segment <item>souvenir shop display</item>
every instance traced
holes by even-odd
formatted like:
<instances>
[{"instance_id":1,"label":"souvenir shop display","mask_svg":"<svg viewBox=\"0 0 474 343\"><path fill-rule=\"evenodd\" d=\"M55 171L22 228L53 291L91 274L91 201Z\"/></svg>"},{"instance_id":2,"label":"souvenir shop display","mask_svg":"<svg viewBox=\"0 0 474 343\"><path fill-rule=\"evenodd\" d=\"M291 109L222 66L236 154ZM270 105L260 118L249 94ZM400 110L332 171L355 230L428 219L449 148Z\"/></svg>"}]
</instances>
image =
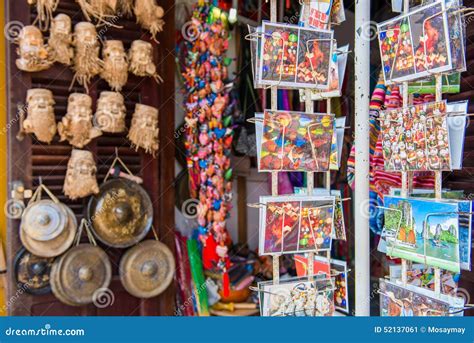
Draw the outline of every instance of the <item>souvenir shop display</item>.
<instances>
[{"instance_id":1,"label":"souvenir shop display","mask_svg":"<svg viewBox=\"0 0 474 343\"><path fill-rule=\"evenodd\" d=\"M24 107L20 108L20 131L18 136L21 140L23 137L23 133L33 133L38 141L48 144L52 142L57 130L55 119L54 106L55 102L51 91L47 89L39 88L27 90L26 102L27 116L28 117L24 118Z\"/></svg>"},{"instance_id":2,"label":"souvenir shop display","mask_svg":"<svg viewBox=\"0 0 474 343\"><path fill-rule=\"evenodd\" d=\"M126 118L126 108L124 102L124 97L119 92L102 91L97 102L97 107L93 121L95 126L103 132L112 133L117 133L124 132L126 129L125 116Z\"/></svg>"},{"instance_id":3,"label":"souvenir shop display","mask_svg":"<svg viewBox=\"0 0 474 343\"><path fill-rule=\"evenodd\" d=\"M159 147L158 108L142 104L136 104L128 136L134 148L137 150L142 147L146 153L151 153L154 157Z\"/></svg>"},{"instance_id":4,"label":"souvenir shop display","mask_svg":"<svg viewBox=\"0 0 474 343\"><path fill-rule=\"evenodd\" d=\"M97 169L92 153L85 150L73 149L67 165L67 169L63 188L64 194L73 200L86 197L92 194L97 194L99 190L96 177Z\"/></svg>"},{"instance_id":5,"label":"souvenir shop display","mask_svg":"<svg viewBox=\"0 0 474 343\"><path fill-rule=\"evenodd\" d=\"M261 295L261 315L273 317L278 316L294 316L299 317L310 316L331 316L334 311L333 293L334 291L331 280L326 278L322 278L318 276L313 281L306 278L291 278L274 285L271 281L258 283L258 288Z\"/></svg>"},{"instance_id":6,"label":"souvenir shop display","mask_svg":"<svg viewBox=\"0 0 474 343\"><path fill-rule=\"evenodd\" d=\"M42 32L36 27L32 25L23 26L15 41L19 46L17 50L18 59L16 59L16 65L19 70L30 72L36 72L48 69L52 64L48 51L47 45L45 44Z\"/></svg>"},{"instance_id":7,"label":"souvenir shop display","mask_svg":"<svg viewBox=\"0 0 474 343\"><path fill-rule=\"evenodd\" d=\"M51 291L50 282L50 271L54 258L46 258L37 256L31 253L24 248L22 248L17 254L14 261L16 282L20 285L20 287L30 294L37 295L46 294Z\"/></svg>"},{"instance_id":8,"label":"souvenir shop display","mask_svg":"<svg viewBox=\"0 0 474 343\"><path fill-rule=\"evenodd\" d=\"M72 26L71 19L67 14L60 13L52 19L49 39L48 40L49 57L53 62L57 62L68 66L71 65L73 58L74 54L74 50L72 44Z\"/></svg>"},{"instance_id":9,"label":"souvenir shop display","mask_svg":"<svg viewBox=\"0 0 474 343\"><path fill-rule=\"evenodd\" d=\"M24 247L31 253L37 256L45 258L49 258L58 256L64 253L72 244L77 231L77 223L76 218L71 209L57 199L46 186L41 184L37 189L30 200L22 215L20 229L20 239ZM43 191L47 194L49 199L41 198Z\"/></svg>"},{"instance_id":10,"label":"souvenir shop display","mask_svg":"<svg viewBox=\"0 0 474 343\"><path fill-rule=\"evenodd\" d=\"M74 55L72 68L74 72L73 84L76 81L88 91L88 86L94 76L98 75L102 71L103 65L103 61L99 58L100 46L97 32L95 26L89 22L80 22L75 25L73 39Z\"/></svg>"},{"instance_id":11,"label":"souvenir shop display","mask_svg":"<svg viewBox=\"0 0 474 343\"><path fill-rule=\"evenodd\" d=\"M106 181L102 184L96 195L92 196L89 201L87 209L87 216L91 224L91 229L97 239L108 246L119 248L125 248L136 244L142 240L151 229L153 218L153 209L151 200L145 189L135 182L122 178L117 178Z\"/></svg>"},{"instance_id":12,"label":"souvenir shop display","mask_svg":"<svg viewBox=\"0 0 474 343\"><path fill-rule=\"evenodd\" d=\"M165 23L163 19L164 11L162 7L157 4L155 0L135 0L134 3L133 11L136 17L137 21L142 27L150 32L152 39L156 41L156 36L159 32L163 31L163 27Z\"/></svg>"},{"instance_id":13,"label":"souvenir shop display","mask_svg":"<svg viewBox=\"0 0 474 343\"><path fill-rule=\"evenodd\" d=\"M65 304L72 306L81 306L89 304L96 300L104 289L108 289L112 278L112 267L109 258L104 250L98 247L92 235L89 230L87 222L83 219L79 228L85 228L90 243L85 243L79 244L82 229L78 230L75 246L55 260L51 268L50 277L51 290L56 297Z\"/></svg>"},{"instance_id":14,"label":"souvenir shop display","mask_svg":"<svg viewBox=\"0 0 474 343\"><path fill-rule=\"evenodd\" d=\"M36 7L37 16L32 25L38 24L40 30L44 31L48 29L50 22L53 17L53 13L57 8L60 0L28 0L28 4L33 5Z\"/></svg>"},{"instance_id":15,"label":"souvenir shop display","mask_svg":"<svg viewBox=\"0 0 474 343\"><path fill-rule=\"evenodd\" d=\"M119 265L121 283L127 291L134 296L140 298L149 298L154 297L162 293L169 285L173 279L175 268L175 261L172 253L166 245L156 240L146 240L129 249L122 257Z\"/></svg>"},{"instance_id":16,"label":"souvenir shop display","mask_svg":"<svg viewBox=\"0 0 474 343\"><path fill-rule=\"evenodd\" d=\"M88 94L73 93L68 96L67 113L57 125L60 141L64 141L66 140L73 146L77 148L82 148L96 138L102 135L102 133L100 129L94 126L92 108L92 99Z\"/></svg>"},{"instance_id":17,"label":"souvenir shop display","mask_svg":"<svg viewBox=\"0 0 474 343\"><path fill-rule=\"evenodd\" d=\"M279 253L280 254L287 254L301 252L330 251L334 226L334 216L335 198L331 196L283 196L273 197L261 197L259 203L262 205L260 209L259 240L259 254L262 255Z\"/></svg>"},{"instance_id":18,"label":"souvenir shop display","mask_svg":"<svg viewBox=\"0 0 474 343\"><path fill-rule=\"evenodd\" d=\"M208 1L196 4L191 20L200 30L195 40L188 40L184 42L185 55L182 70L186 95L184 101L186 126L185 127L185 144L187 165L189 174L189 186L191 198L197 199L197 218L199 237L202 247L202 261L204 270L213 271L222 276L218 282L224 297L231 293L228 271L230 264L228 249L231 239L226 227L232 200L232 170L230 166L230 153L233 137L232 114L234 106L229 94L227 65L232 61L225 56L229 43L229 34L227 24L227 15L217 7L210 5Z\"/></svg>"},{"instance_id":19,"label":"souvenir shop display","mask_svg":"<svg viewBox=\"0 0 474 343\"><path fill-rule=\"evenodd\" d=\"M464 301L460 298L456 298L443 295L438 295L434 292L409 285L405 286L386 280L380 279L379 283L380 287L380 316L450 316L455 314L464 307Z\"/></svg>"},{"instance_id":20,"label":"souvenir shop display","mask_svg":"<svg viewBox=\"0 0 474 343\"><path fill-rule=\"evenodd\" d=\"M104 42L102 52L103 68L100 74L101 78L107 81L112 90L120 92L127 82L128 78L128 58L121 40L108 40Z\"/></svg>"},{"instance_id":21,"label":"souvenir shop display","mask_svg":"<svg viewBox=\"0 0 474 343\"><path fill-rule=\"evenodd\" d=\"M134 40L132 44L128 54L129 66L129 71L133 74L137 76L144 77L152 77L158 83L163 82L162 78L157 74L156 66L153 60L153 47L151 43L141 40Z\"/></svg>"}]
</instances>

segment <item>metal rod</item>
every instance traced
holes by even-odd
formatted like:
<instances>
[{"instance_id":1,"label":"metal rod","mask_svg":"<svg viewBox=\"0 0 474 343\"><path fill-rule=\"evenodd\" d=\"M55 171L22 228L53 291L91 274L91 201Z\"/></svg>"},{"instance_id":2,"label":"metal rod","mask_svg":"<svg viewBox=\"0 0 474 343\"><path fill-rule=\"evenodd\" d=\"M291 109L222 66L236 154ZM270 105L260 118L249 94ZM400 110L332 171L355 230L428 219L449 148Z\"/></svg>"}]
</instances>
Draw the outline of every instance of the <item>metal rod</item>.
<instances>
[{"instance_id":1,"label":"metal rod","mask_svg":"<svg viewBox=\"0 0 474 343\"><path fill-rule=\"evenodd\" d=\"M442 199L442 171L435 171L435 199ZM441 293L441 284L440 269L435 267L434 272L434 281L435 285L434 289L436 295ZM436 101L442 101L442 75L436 75L435 79L436 87Z\"/></svg>"},{"instance_id":2,"label":"metal rod","mask_svg":"<svg viewBox=\"0 0 474 343\"><path fill-rule=\"evenodd\" d=\"M370 129L369 125L370 83L370 41L363 36L364 28L370 21L370 1L356 1L355 6L355 47L354 51L355 69L355 144L356 148L355 165L355 205L354 209L355 219L355 301L355 316L370 316L370 311L370 265L370 251L369 218L364 212L364 204L369 204L369 137Z\"/></svg>"}]
</instances>

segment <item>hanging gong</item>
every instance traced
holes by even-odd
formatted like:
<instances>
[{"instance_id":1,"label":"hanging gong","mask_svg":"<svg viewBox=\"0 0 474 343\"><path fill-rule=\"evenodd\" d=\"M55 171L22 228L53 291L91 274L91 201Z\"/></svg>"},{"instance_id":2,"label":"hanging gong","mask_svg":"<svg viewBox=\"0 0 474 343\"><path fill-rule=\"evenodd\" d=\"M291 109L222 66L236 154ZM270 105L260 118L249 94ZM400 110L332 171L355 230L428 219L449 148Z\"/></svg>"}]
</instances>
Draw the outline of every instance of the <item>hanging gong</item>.
<instances>
[{"instance_id":1,"label":"hanging gong","mask_svg":"<svg viewBox=\"0 0 474 343\"><path fill-rule=\"evenodd\" d=\"M99 247L89 244L81 244L72 248L58 260L52 270L52 290L58 299L68 304L72 304L78 306L92 303L94 294L99 289L104 288L108 288L112 275L112 269L110 261L106 253Z\"/></svg>"},{"instance_id":2,"label":"hanging gong","mask_svg":"<svg viewBox=\"0 0 474 343\"><path fill-rule=\"evenodd\" d=\"M134 182L126 179L121 178L108 181L101 185L99 194L91 197L88 206L88 216L89 220L92 224L92 229L96 237L103 243L113 247L122 248L128 247L137 243L143 239L151 228L153 217L153 210L151 201L147 193L141 186Z\"/></svg>"},{"instance_id":3,"label":"hanging gong","mask_svg":"<svg viewBox=\"0 0 474 343\"><path fill-rule=\"evenodd\" d=\"M37 240L31 237L26 231L22 220L22 224L20 228L20 238L22 243L26 249L35 255L47 258L59 256L67 250L72 245L77 229L77 221L75 216L71 209L62 203L58 203L57 206L62 208L62 209L66 215L66 220L67 224L60 233L59 235L52 239L48 240ZM36 236L45 237L45 236L38 233ZM29 231L35 231L33 228Z\"/></svg>"},{"instance_id":4,"label":"hanging gong","mask_svg":"<svg viewBox=\"0 0 474 343\"><path fill-rule=\"evenodd\" d=\"M139 298L150 298L161 294L169 285L172 281L175 269L175 263L173 255L169 248L164 244L155 240L147 240L140 243L126 252L123 256L120 262L120 279L125 289L132 295Z\"/></svg>"},{"instance_id":5,"label":"hanging gong","mask_svg":"<svg viewBox=\"0 0 474 343\"><path fill-rule=\"evenodd\" d=\"M14 261L15 275L17 283L19 288L24 290L28 293L35 295L39 295L48 293L51 291L50 282L50 272L54 259L52 258L45 258L33 255L25 249L23 247L17 254Z\"/></svg>"},{"instance_id":6,"label":"hanging gong","mask_svg":"<svg viewBox=\"0 0 474 343\"><path fill-rule=\"evenodd\" d=\"M61 233L66 227L68 223L68 215L64 207L60 204L48 199L35 202L27 207L23 213L21 225L26 234L31 238L38 241L48 241L53 239L60 235Z\"/></svg>"}]
</instances>

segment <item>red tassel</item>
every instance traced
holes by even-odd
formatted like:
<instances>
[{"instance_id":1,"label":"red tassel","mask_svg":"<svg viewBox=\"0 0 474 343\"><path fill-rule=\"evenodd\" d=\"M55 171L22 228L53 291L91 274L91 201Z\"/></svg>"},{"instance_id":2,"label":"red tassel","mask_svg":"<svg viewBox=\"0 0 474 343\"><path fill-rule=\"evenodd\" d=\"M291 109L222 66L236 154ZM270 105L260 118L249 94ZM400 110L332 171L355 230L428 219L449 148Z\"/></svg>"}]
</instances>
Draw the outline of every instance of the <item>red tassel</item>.
<instances>
[{"instance_id":1,"label":"red tassel","mask_svg":"<svg viewBox=\"0 0 474 343\"><path fill-rule=\"evenodd\" d=\"M227 271L226 270L223 274L223 293L224 297L228 297L230 294L230 283L229 276Z\"/></svg>"}]
</instances>

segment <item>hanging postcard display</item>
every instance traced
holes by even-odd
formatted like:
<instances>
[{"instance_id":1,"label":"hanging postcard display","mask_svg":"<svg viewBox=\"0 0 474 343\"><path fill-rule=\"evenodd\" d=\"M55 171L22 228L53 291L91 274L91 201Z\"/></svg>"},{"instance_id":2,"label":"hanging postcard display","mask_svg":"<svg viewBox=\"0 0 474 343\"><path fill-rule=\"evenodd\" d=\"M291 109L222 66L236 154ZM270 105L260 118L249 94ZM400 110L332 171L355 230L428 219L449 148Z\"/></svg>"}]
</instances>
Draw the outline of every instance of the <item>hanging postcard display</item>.
<instances>
[{"instance_id":1,"label":"hanging postcard display","mask_svg":"<svg viewBox=\"0 0 474 343\"><path fill-rule=\"evenodd\" d=\"M465 126L461 121L466 120L467 102L448 105L445 100L439 102L419 104L397 109L380 112L382 142L385 165L385 170L392 171L447 171L461 168ZM449 119L448 114L457 115Z\"/></svg>"},{"instance_id":2,"label":"hanging postcard display","mask_svg":"<svg viewBox=\"0 0 474 343\"><path fill-rule=\"evenodd\" d=\"M419 263L448 270L456 273L460 273L459 240L459 219L458 204L430 199L418 199L384 196L384 215L385 223L384 228L387 245L387 256L402 258Z\"/></svg>"},{"instance_id":3,"label":"hanging postcard display","mask_svg":"<svg viewBox=\"0 0 474 343\"><path fill-rule=\"evenodd\" d=\"M453 64L449 36L448 23L444 0L415 9L407 14L401 15L377 25L380 50L385 84L389 85L394 82L408 81L430 76L435 73L454 71L458 63Z\"/></svg>"},{"instance_id":4,"label":"hanging postcard display","mask_svg":"<svg viewBox=\"0 0 474 343\"><path fill-rule=\"evenodd\" d=\"M379 284L380 302L380 316L449 316L457 312L465 306L462 298L456 298L443 295L437 295L431 291L409 285L403 286L380 278Z\"/></svg>"},{"instance_id":5,"label":"hanging postcard display","mask_svg":"<svg viewBox=\"0 0 474 343\"><path fill-rule=\"evenodd\" d=\"M272 281L260 282L258 286L261 296L261 315L274 317L281 316L294 316L298 317L307 316L332 316L334 311L333 292L334 292L331 280L325 277L317 277L312 280L308 280L308 278L291 278L274 285Z\"/></svg>"},{"instance_id":6,"label":"hanging postcard display","mask_svg":"<svg viewBox=\"0 0 474 343\"><path fill-rule=\"evenodd\" d=\"M301 252L330 251L332 242L334 215L334 209L335 197L331 196L261 196L260 200L259 255L284 254L288 254Z\"/></svg>"},{"instance_id":7,"label":"hanging postcard display","mask_svg":"<svg viewBox=\"0 0 474 343\"><path fill-rule=\"evenodd\" d=\"M332 57L333 43L333 31L305 28L294 25L277 24L264 21L262 25L261 44L261 58L257 59L259 64L257 77L259 85L290 87L313 88L325 90L329 89L329 64Z\"/></svg>"}]
</instances>

